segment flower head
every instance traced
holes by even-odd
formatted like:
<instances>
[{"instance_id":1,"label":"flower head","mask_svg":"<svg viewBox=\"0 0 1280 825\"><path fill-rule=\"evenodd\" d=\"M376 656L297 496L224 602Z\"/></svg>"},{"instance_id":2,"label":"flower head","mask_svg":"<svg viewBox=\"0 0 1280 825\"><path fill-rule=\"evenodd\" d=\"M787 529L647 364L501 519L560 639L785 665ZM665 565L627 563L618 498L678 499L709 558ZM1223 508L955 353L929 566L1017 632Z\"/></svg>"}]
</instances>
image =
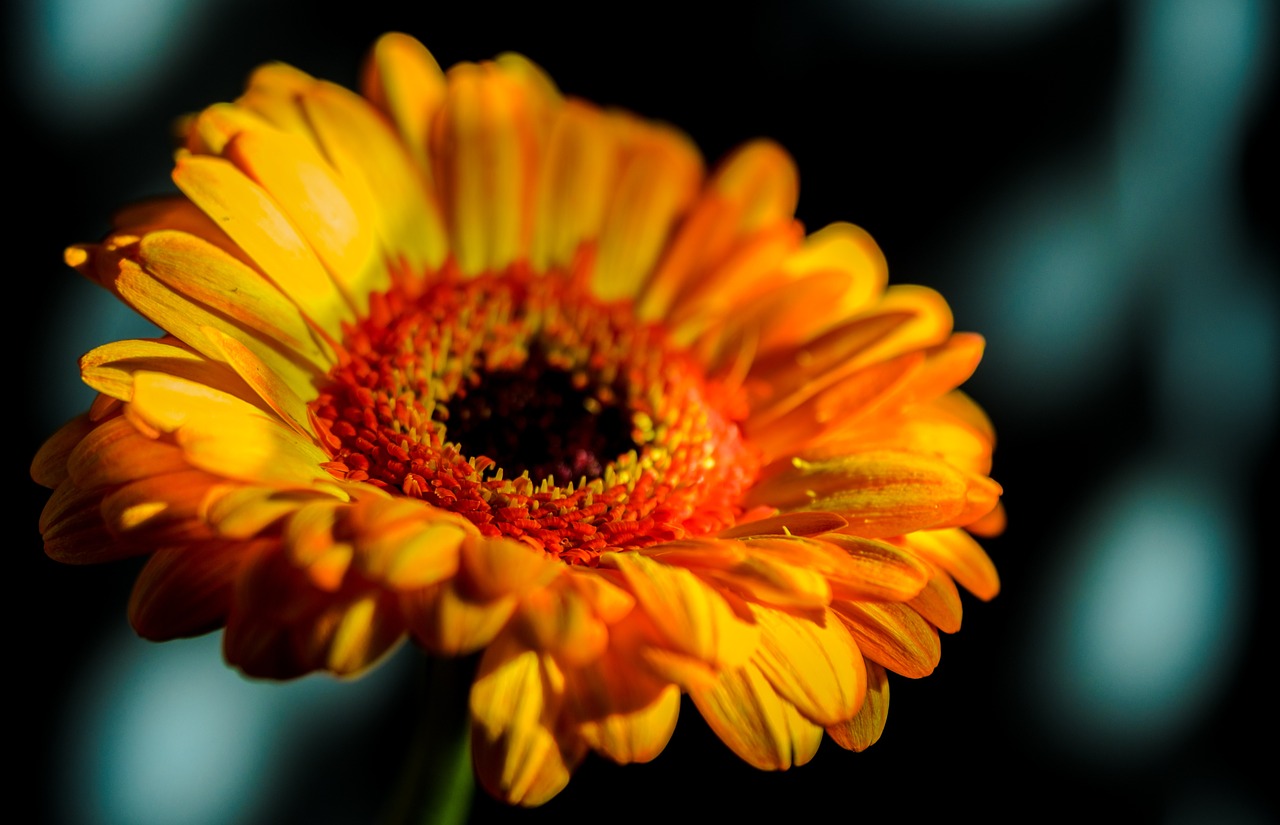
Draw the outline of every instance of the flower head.
<instances>
[{"instance_id":1,"label":"flower head","mask_svg":"<svg viewBox=\"0 0 1280 825\"><path fill-rule=\"evenodd\" d=\"M669 127L563 95L540 69L516 54L442 71L417 40L390 33L372 49L360 95L279 64L257 69L242 97L187 118L173 176L182 194L125 209L104 242L71 247L67 261L166 331L162 339L112 342L83 356L82 378L100 394L88 412L56 433L35 458L32 476L54 490L40 523L49 556L77 564L148 554L128 607L133 626L146 638L169 639L225 627L225 658L251 676L286 678L317 670L356 675L407 637L436 655L481 654L470 697L475 767L483 786L501 799L533 806L558 793L588 749L620 762L651 760L666 746L685 692L721 739L751 765L778 770L809 761L826 732L840 746L860 751L880 737L888 707L887 671L920 678L938 663L940 634L960 627L958 584L986 600L999 589L992 563L970 534L996 534L1003 526L999 486L988 477L994 434L984 413L958 389L982 355L981 337L953 332L948 305L927 287L887 286L885 261L865 231L839 223L807 236L795 218L797 175L786 152L767 140L746 144L709 172L689 138Z\"/></svg>"}]
</instances>

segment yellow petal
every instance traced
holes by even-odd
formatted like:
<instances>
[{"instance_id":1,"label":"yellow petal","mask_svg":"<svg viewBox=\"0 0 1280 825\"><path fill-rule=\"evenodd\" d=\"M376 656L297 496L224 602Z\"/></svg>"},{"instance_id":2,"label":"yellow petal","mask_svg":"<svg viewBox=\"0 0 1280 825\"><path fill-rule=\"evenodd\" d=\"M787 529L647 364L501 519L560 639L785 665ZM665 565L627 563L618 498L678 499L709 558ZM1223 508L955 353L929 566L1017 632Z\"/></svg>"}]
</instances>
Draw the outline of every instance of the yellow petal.
<instances>
[{"instance_id":1,"label":"yellow petal","mask_svg":"<svg viewBox=\"0 0 1280 825\"><path fill-rule=\"evenodd\" d=\"M210 496L204 516L220 535L230 538L248 539L258 535L277 522L293 513L305 504L332 499L332 495L326 492L286 492L264 485L238 485L228 485Z\"/></svg>"},{"instance_id":2,"label":"yellow petal","mask_svg":"<svg viewBox=\"0 0 1280 825\"><path fill-rule=\"evenodd\" d=\"M753 607L753 613L762 627L761 643L752 661L782 698L794 705L801 715L820 726L830 725L850 718L862 704L865 685L861 654L842 623L833 613L823 611L820 623L779 611Z\"/></svg>"},{"instance_id":3,"label":"yellow petal","mask_svg":"<svg viewBox=\"0 0 1280 825\"><path fill-rule=\"evenodd\" d=\"M592 105L571 99L558 112L542 162L530 254L530 261L535 271L545 271L553 267L568 268L582 245L599 235L618 169L620 147L606 115Z\"/></svg>"},{"instance_id":4,"label":"yellow petal","mask_svg":"<svg viewBox=\"0 0 1280 825\"><path fill-rule=\"evenodd\" d=\"M484 648L506 627L518 603L518 599L511 595L484 600L469 598L459 593L457 579L444 581L403 595L402 602L407 624L419 643L428 650L450 656L466 655Z\"/></svg>"},{"instance_id":5,"label":"yellow petal","mask_svg":"<svg viewBox=\"0 0 1280 825\"><path fill-rule=\"evenodd\" d=\"M324 376L336 361L329 346L319 337L293 303L258 272L199 237L171 230L160 230L143 237L138 248L138 259L143 268L171 289L199 305L226 316L237 325L210 324L229 334L242 329L255 333L252 340L242 334L246 344L260 351L257 340L275 345L281 351L310 366L313 376Z\"/></svg>"},{"instance_id":6,"label":"yellow petal","mask_svg":"<svg viewBox=\"0 0 1280 825\"><path fill-rule=\"evenodd\" d=\"M331 490L338 494L338 489L322 466L329 458L317 445L302 438L277 418L269 416L240 400L211 388L159 373L135 374L134 399L127 412L128 420L160 432L173 433L185 459L192 465L226 477L287 488Z\"/></svg>"},{"instance_id":7,"label":"yellow petal","mask_svg":"<svg viewBox=\"0 0 1280 825\"><path fill-rule=\"evenodd\" d=\"M303 240L286 215L267 193L228 161L220 158L187 155L179 158L173 177L179 188L228 234L311 321L336 341L341 338L341 323L355 318L350 306L312 248Z\"/></svg>"},{"instance_id":8,"label":"yellow petal","mask_svg":"<svg viewBox=\"0 0 1280 825\"><path fill-rule=\"evenodd\" d=\"M448 221L452 250L463 274L470 275L502 269L528 252L536 171L535 130L524 100L511 80L494 69L474 64L457 64L449 70L444 103L431 133L431 148Z\"/></svg>"},{"instance_id":9,"label":"yellow petal","mask_svg":"<svg viewBox=\"0 0 1280 825\"><path fill-rule=\"evenodd\" d=\"M680 702L680 690L674 685L666 685L649 705L627 714L614 713L579 724L578 732L590 747L620 764L649 762L663 751L675 729Z\"/></svg>"},{"instance_id":10,"label":"yellow petal","mask_svg":"<svg viewBox=\"0 0 1280 825\"><path fill-rule=\"evenodd\" d=\"M124 301L181 341L212 360L225 362L223 337L233 338L254 354L255 359L272 364L290 385L310 392L313 380L324 371L287 357L272 346L269 332L257 332L241 326L227 318L222 307L207 307L168 287L131 261L122 259L110 285ZM215 383L236 394L244 392L241 382L228 384L214 374ZM267 407L267 403L254 392L244 393L244 400ZM206 333L215 329L221 336L215 339ZM122 378L118 372L108 378ZM180 370L179 374L188 374L187 370Z\"/></svg>"},{"instance_id":11,"label":"yellow petal","mask_svg":"<svg viewBox=\"0 0 1280 825\"><path fill-rule=\"evenodd\" d=\"M257 395L227 364L215 362L183 345L175 339L159 340L142 339L117 341L98 347L81 357L80 363L82 378L92 389L127 402L132 398L133 374L140 371L169 373L199 383L214 387L247 401Z\"/></svg>"},{"instance_id":12,"label":"yellow petal","mask_svg":"<svg viewBox=\"0 0 1280 825\"><path fill-rule=\"evenodd\" d=\"M314 385L302 377L307 373L298 369L288 360L271 348L246 346L243 342L216 329L206 327L201 330L210 344L217 348L219 355L252 389L257 397L306 440L319 440L312 426L308 402L316 397Z\"/></svg>"},{"instance_id":13,"label":"yellow petal","mask_svg":"<svg viewBox=\"0 0 1280 825\"><path fill-rule=\"evenodd\" d=\"M272 128L272 123L247 107L229 103L218 103L205 108L189 123L186 142L186 147L190 152L220 156L233 137L246 130L260 130Z\"/></svg>"},{"instance_id":14,"label":"yellow petal","mask_svg":"<svg viewBox=\"0 0 1280 825\"><path fill-rule=\"evenodd\" d=\"M888 450L936 456L956 468L970 473L985 474L991 470L991 442L969 425L946 413L928 406L914 407L904 415L876 421L873 426L848 428L829 435L803 450L801 457L807 460L818 460L869 451Z\"/></svg>"},{"instance_id":15,"label":"yellow petal","mask_svg":"<svg viewBox=\"0 0 1280 825\"><path fill-rule=\"evenodd\" d=\"M388 586L397 589L407 589L429 585L454 575L459 565L459 550L468 533L458 526L447 522L407 525L401 529L388 529L368 538L362 537L356 543L356 558L359 569L368 577L386 582Z\"/></svg>"},{"instance_id":16,"label":"yellow petal","mask_svg":"<svg viewBox=\"0 0 1280 825\"><path fill-rule=\"evenodd\" d=\"M355 201L370 209L384 250L389 257L400 258L414 271L433 269L442 264L448 251L448 241L440 208L412 156L386 122L359 97L333 83L319 83L300 101L328 160L344 179L348 189L360 189L362 194Z\"/></svg>"},{"instance_id":17,"label":"yellow petal","mask_svg":"<svg viewBox=\"0 0 1280 825\"><path fill-rule=\"evenodd\" d=\"M382 35L377 41L365 65L362 80L363 95L388 114L399 130L407 146L425 175L429 172L426 156L430 126L444 99L445 81L443 73L432 55L418 40L402 33L394 32Z\"/></svg>"},{"instance_id":18,"label":"yellow petal","mask_svg":"<svg viewBox=\"0 0 1280 825\"><path fill-rule=\"evenodd\" d=\"M667 243L669 235L678 218L687 210L701 181L702 167L700 155L686 136L666 127L634 124L627 124L635 130L632 144L625 151L625 158L613 188L600 234L598 252L592 285L594 293L607 301L635 296L648 279Z\"/></svg>"},{"instance_id":19,"label":"yellow petal","mask_svg":"<svg viewBox=\"0 0 1280 825\"><path fill-rule=\"evenodd\" d=\"M830 587L822 571L808 568L780 555L762 551L761 543L767 544L768 538L750 544L720 540L673 542L639 551L642 555L657 559L665 564L688 568L705 579L755 602L799 610L824 608L831 598Z\"/></svg>"},{"instance_id":20,"label":"yellow petal","mask_svg":"<svg viewBox=\"0 0 1280 825\"><path fill-rule=\"evenodd\" d=\"M822 728L801 716L792 704L781 698L756 666L749 665L740 669L723 672L713 689L691 691L691 698L711 728L737 755L756 768L763 770L785 770L794 765L804 764L814 753L821 738Z\"/></svg>"},{"instance_id":21,"label":"yellow petal","mask_svg":"<svg viewBox=\"0 0 1280 825\"><path fill-rule=\"evenodd\" d=\"M370 192L346 184L327 163L309 139L272 130L256 130L239 133L227 146L225 154L244 174L262 187L312 249L358 312L367 313L367 296L372 291L385 288L388 283L386 270L369 216L374 213Z\"/></svg>"},{"instance_id":22,"label":"yellow petal","mask_svg":"<svg viewBox=\"0 0 1280 825\"><path fill-rule=\"evenodd\" d=\"M312 134L310 126L298 103L299 95L314 86L317 81L310 75L290 65L279 62L269 62L258 67L251 74L244 92L235 102L238 107L255 114L279 131L309 139Z\"/></svg>"},{"instance_id":23,"label":"yellow petal","mask_svg":"<svg viewBox=\"0 0 1280 825\"><path fill-rule=\"evenodd\" d=\"M884 668L872 661L865 662L867 674L867 688L865 700L857 715L847 721L827 728L827 732L838 745L848 750L861 751L869 747L879 739L885 727L889 705L889 681Z\"/></svg>"},{"instance_id":24,"label":"yellow petal","mask_svg":"<svg viewBox=\"0 0 1280 825\"><path fill-rule=\"evenodd\" d=\"M581 746L566 735L561 742L553 728L563 696L562 676L551 663L534 651L522 648L508 637L501 637L486 649L480 663L470 696L472 720L472 750L477 775L481 783L491 794L508 803L532 806L540 804L556 794L567 784L570 772L581 756Z\"/></svg>"},{"instance_id":25,"label":"yellow petal","mask_svg":"<svg viewBox=\"0 0 1280 825\"><path fill-rule=\"evenodd\" d=\"M964 507L966 486L962 476L943 462L908 453L877 452L819 462L794 460L792 467L783 469L758 483L745 497L747 506L765 505L788 509L802 509L836 512L848 520L847 533L868 538L894 536L939 523L959 512Z\"/></svg>"},{"instance_id":26,"label":"yellow petal","mask_svg":"<svg viewBox=\"0 0 1280 825\"><path fill-rule=\"evenodd\" d=\"M737 616L722 596L688 570L667 565L635 553L608 553L600 556L600 566L620 570L639 607L643 609L674 649L719 667L728 668L741 666L753 652L759 637L759 628Z\"/></svg>"},{"instance_id":27,"label":"yellow petal","mask_svg":"<svg viewBox=\"0 0 1280 825\"><path fill-rule=\"evenodd\" d=\"M367 594L355 600L340 613L330 640L324 667L337 675L352 675L362 672L388 653L392 646L402 638L403 630L397 611L388 605L381 594Z\"/></svg>"},{"instance_id":28,"label":"yellow petal","mask_svg":"<svg viewBox=\"0 0 1280 825\"><path fill-rule=\"evenodd\" d=\"M548 559L544 553L535 550L525 543L502 539L475 538L465 543L462 550L460 584L463 593L483 600L494 599L509 595L520 596L548 584L555 578L565 572L562 564Z\"/></svg>"}]
</instances>

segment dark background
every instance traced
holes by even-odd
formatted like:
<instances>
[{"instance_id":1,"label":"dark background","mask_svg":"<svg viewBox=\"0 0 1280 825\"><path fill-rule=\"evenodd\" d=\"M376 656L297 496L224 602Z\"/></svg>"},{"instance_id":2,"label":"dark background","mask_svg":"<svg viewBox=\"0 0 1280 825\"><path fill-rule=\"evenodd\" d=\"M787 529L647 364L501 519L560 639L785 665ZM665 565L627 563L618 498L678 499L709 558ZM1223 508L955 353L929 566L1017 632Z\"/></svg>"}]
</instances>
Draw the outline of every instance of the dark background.
<instances>
[{"instance_id":1,"label":"dark background","mask_svg":"<svg viewBox=\"0 0 1280 825\"><path fill-rule=\"evenodd\" d=\"M964 630L945 640L941 667L921 682L895 678L886 736L862 755L825 743L811 764L779 775L754 772L717 741L688 703L670 745L652 764L622 768L590 755L562 794L541 809L520 812L478 797L472 821L568 821L705 814L749 821L775 815L965 817L1002 821L1101 816L1135 822L1271 822L1277 810L1264 756L1277 731L1267 657L1276 651L1262 588L1277 572L1263 529L1274 505L1277 320L1275 6L1258 0L1119 2L928 3L744 2L711 16L694 3L492 5L157 2L90 16L94 4L29 0L7 6L10 216L10 348L17 375L10 485L18 503L10 636L18 645L8 670L20 758L43 819L63 823L372 821L390 792L414 713L410 650L354 685L314 676L291 685L247 684L221 666L214 641L150 645L132 640L123 614L136 563L72 569L44 558L35 521L48 493L30 482L26 467L42 439L87 403L74 358L99 342L146 333L60 262L63 247L103 235L113 208L169 188L172 117L237 95L251 67L275 58L351 87L366 49L381 32L397 28L421 38L442 65L518 50L546 68L564 92L668 121L688 131L710 160L755 135L776 138L794 154L801 172L800 217L810 229L843 219L866 227L886 251L892 281L933 285L953 302L957 328L985 333L989 355L969 388L992 415L1000 437L994 475L1005 486L1009 531L988 543L1005 588L989 605L967 597Z\"/></svg>"}]
</instances>

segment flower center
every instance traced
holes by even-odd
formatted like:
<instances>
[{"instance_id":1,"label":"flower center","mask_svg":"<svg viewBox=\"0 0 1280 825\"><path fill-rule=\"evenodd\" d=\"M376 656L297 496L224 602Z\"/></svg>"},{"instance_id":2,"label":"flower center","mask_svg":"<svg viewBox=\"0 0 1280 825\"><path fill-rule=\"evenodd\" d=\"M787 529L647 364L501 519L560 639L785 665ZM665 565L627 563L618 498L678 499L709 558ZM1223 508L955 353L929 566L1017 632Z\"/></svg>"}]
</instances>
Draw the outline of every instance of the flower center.
<instances>
[{"instance_id":1,"label":"flower center","mask_svg":"<svg viewBox=\"0 0 1280 825\"><path fill-rule=\"evenodd\" d=\"M367 482L463 515L487 535L519 539L571 563L592 563L603 550L633 548L716 531L734 523L743 511L737 501L756 476L759 461L743 440L738 424L741 400L707 378L693 356L672 344L661 325L638 323L628 305L603 302L561 275L534 276L514 268L507 272L466 279L445 271L424 284L406 281L371 298L368 316L344 331L343 358L310 407L332 459L325 467L337 478Z\"/></svg>"},{"instance_id":2,"label":"flower center","mask_svg":"<svg viewBox=\"0 0 1280 825\"><path fill-rule=\"evenodd\" d=\"M552 478L557 485L566 485L583 478L600 478L607 464L638 447L631 437L631 423L625 411L614 403L605 404L587 389L575 386L570 373L552 367L541 352L535 350L520 367L479 374L476 386L466 393L457 393L446 405L447 434L469 454L489 457L510 474L526 474L535 479Z\"/></svg>"}]
</instances>

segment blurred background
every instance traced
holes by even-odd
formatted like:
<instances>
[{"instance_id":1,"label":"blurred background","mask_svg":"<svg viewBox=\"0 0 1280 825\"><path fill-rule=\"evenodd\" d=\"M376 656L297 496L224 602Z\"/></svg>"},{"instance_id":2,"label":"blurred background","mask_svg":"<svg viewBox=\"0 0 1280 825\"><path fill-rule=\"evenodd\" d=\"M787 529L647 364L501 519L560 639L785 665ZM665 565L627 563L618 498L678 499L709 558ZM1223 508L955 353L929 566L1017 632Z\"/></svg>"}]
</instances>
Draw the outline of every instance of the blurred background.
<instances>
[{"instance_id":1,"label":"blurred background","mask_svg":"<svg viewBox=\"0 0 1280 825\"><path fill-rule=\"evenodd\" d=\"M10 622L18 648L8 667L24 792L35 795L41 821L71 825L373 822L389 796L414 717L413 648L353 684L316 676L281 685L246 681L221 664L218 636L154 646L134 638L124 614L136 563L73 569L44 558L35 522L48 493L28 480L27 465L41 441L89 402L74 362L94 345L150 330L61 263L63 247L103 236L114 208L168 190L173 116L235 97L253 66L277 59L350 86L374 37L393 28L419 36L443 66L514 49L542 64L565 92L669 121L687 130L711 160L752 136L770 136L791 149L802 173L799 215L810 229L845 219L866 227L888 255L891 281L929 284L951 300L958 328L987 336L987 357L967 389L988 409L1000 433L994 475L1005 487L1010 529L987 544L1005 588L991 604L967 598L964 630L944 641L942 664L928 680L895 679L886 736L861 755L825 743L807 767L764 775L742 764L686 705L672 743L652 764L622 768L589 756L565 791L542 809L520 812L477 797L472 821L540 822L687 812L750 820L776 815L979 817L996 822L1078 817L1160 823L1275 823L1274 773L1257 755L1272 751L1277 728L1269 661L1277 643L1262 587L1277 571L1263 528L1275 503L1280 295L1276 171L1278 6L1266 0L806 0L738 3L717 16L668 0L627 4L302 3L237 0L14 0L4 5L6 129L19 142L5 186L18 216L8 348L19 355L18 443L8 470L20 535Z\"/></svg>"}]
</instances>

